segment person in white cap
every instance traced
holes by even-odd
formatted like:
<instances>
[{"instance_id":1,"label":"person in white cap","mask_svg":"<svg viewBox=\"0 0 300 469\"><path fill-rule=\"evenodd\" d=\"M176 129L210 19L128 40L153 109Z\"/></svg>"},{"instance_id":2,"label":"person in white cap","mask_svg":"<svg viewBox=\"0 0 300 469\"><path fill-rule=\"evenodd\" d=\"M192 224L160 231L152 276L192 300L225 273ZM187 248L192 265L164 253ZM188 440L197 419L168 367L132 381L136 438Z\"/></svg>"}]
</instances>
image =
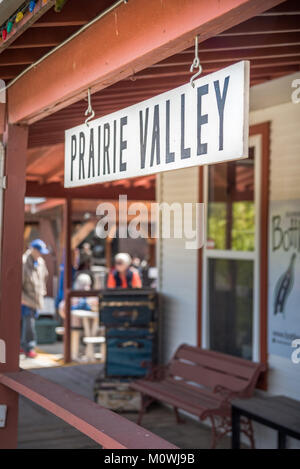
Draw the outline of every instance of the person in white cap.
<instances>
[{"instance_id":1,"label":"person in white cap","mask_svg":"<svg viewBox=\"0 0 300 469\"><path fill-rule=\"evenodd\" d=\"M115 256L115 268L109 273L107 283L107 288L141 288L142 284L141 279L139 273L135 268L131 267L132 260L129 254L125 253L120 253Z\"/></svg>"}]
</instances>

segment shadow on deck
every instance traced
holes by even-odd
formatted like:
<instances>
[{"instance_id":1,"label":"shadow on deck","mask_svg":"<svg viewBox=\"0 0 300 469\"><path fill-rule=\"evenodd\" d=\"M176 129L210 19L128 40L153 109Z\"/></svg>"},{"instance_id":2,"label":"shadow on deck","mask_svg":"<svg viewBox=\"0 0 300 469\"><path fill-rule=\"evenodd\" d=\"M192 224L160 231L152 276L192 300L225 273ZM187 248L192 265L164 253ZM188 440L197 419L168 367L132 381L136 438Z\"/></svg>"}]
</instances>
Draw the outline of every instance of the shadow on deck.
<instances>
[{"instance_id":1,"label":"shadow on deck","mask_svg":"<svg viewBox=\"0 0 300 469\"><path fill-rule=\"evenodd\" d=\"M25 398L20 396L19 422L18 449L74 449L91 448L99 449L99 445L61 420ZM176 424L174 413L166 408L158 405L151 407L143 420L143 427L181 448L205 449L210 447L211 432L208 428L194 420L185 417L185 424ZM84 365L39 369L32 371L81 395L93 400L93 388L94 380L101 370L102 365ZM218 448L230 448L230 438L224 438L219 444ZM138 414L121 414L136 423L137 415Z\"/></svg>"}]
</instances>

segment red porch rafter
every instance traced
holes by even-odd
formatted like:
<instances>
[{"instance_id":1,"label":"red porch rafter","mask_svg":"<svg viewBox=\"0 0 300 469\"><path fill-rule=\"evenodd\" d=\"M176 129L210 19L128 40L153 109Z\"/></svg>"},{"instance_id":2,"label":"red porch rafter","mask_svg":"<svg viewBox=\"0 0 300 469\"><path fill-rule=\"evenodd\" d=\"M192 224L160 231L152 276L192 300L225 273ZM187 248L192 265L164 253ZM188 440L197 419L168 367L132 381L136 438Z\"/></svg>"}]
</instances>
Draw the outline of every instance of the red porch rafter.
<instances>
[{"instance_id":1,"label":"red porch rafter","mask_svg":"<svg viewBox=\"0 0 300 469\"><path fill-rule=\"evenodd\" d=\"M199 33L201 42L281 3L283 0L231 0L203 2L196 0L183 1L179 0L154 0L150 2L146 0L137 0L120 6L49 57L37 67L24 75L9 90L9 121L13 123L21 122L29 124L83 98L88 88L95 92L107 87L144 69L192 45L195 35ZM102 44L95 55L95 44Z\"/></svg>"}]
</instances>

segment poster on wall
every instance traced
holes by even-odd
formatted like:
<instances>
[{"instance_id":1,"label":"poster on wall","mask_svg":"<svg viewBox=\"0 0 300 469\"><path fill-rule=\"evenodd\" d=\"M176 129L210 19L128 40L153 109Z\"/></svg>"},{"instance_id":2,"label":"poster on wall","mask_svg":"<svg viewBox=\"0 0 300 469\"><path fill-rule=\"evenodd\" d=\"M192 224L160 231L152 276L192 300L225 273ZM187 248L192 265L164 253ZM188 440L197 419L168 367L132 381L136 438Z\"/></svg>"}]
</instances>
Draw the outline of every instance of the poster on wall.
<instances>
[{"instance_id":1,"label":"poster on wall","mask_svg":"<svg viewBox=\"0 0 300 469\"><path fill-rule=\"evenodd\" d=\"M293 352L292 341L300 338L300 200L291 200L289 201L277 201L271 202L270 211L269 234L269 325L269 353L283 357L290 358Z\"/></svg>"}]
</instances>

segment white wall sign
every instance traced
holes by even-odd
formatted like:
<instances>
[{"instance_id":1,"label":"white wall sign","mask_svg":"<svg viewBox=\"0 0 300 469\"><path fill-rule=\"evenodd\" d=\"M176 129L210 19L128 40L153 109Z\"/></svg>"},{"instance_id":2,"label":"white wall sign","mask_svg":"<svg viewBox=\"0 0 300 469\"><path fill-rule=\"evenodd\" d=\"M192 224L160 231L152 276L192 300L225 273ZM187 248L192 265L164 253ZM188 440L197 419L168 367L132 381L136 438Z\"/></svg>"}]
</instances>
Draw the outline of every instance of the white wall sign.
<instances>
[{"instance_id":1,"label":"white wall sign","mask_svg":"<svg viewBox=\"0 0 300 469\"><path fill-rule=\"evenodd\" d=\"M281 201L271 202L270 209L269 244L269 296L268 303L269 311L268 318L269 340L269 353L277 355L291 359L294 349L292 345L293 340L300 338L300 220L300 200L292 200L290 201Z\"/></svg>"},{"instance_id":2,"label":"white wall sign","mask_svg":"<svg viewBox=\"0 0 300 469\"><path fill-rule=\"evenodd\" d=\"M249 62L242 61L195 81L195 89L189 83L150 99L90 122L89 127L85 124L65 131L65 187L74 187L152 174L164 171L243 158L248 156L249 75Z\"/></svg>"}]
</instances>

